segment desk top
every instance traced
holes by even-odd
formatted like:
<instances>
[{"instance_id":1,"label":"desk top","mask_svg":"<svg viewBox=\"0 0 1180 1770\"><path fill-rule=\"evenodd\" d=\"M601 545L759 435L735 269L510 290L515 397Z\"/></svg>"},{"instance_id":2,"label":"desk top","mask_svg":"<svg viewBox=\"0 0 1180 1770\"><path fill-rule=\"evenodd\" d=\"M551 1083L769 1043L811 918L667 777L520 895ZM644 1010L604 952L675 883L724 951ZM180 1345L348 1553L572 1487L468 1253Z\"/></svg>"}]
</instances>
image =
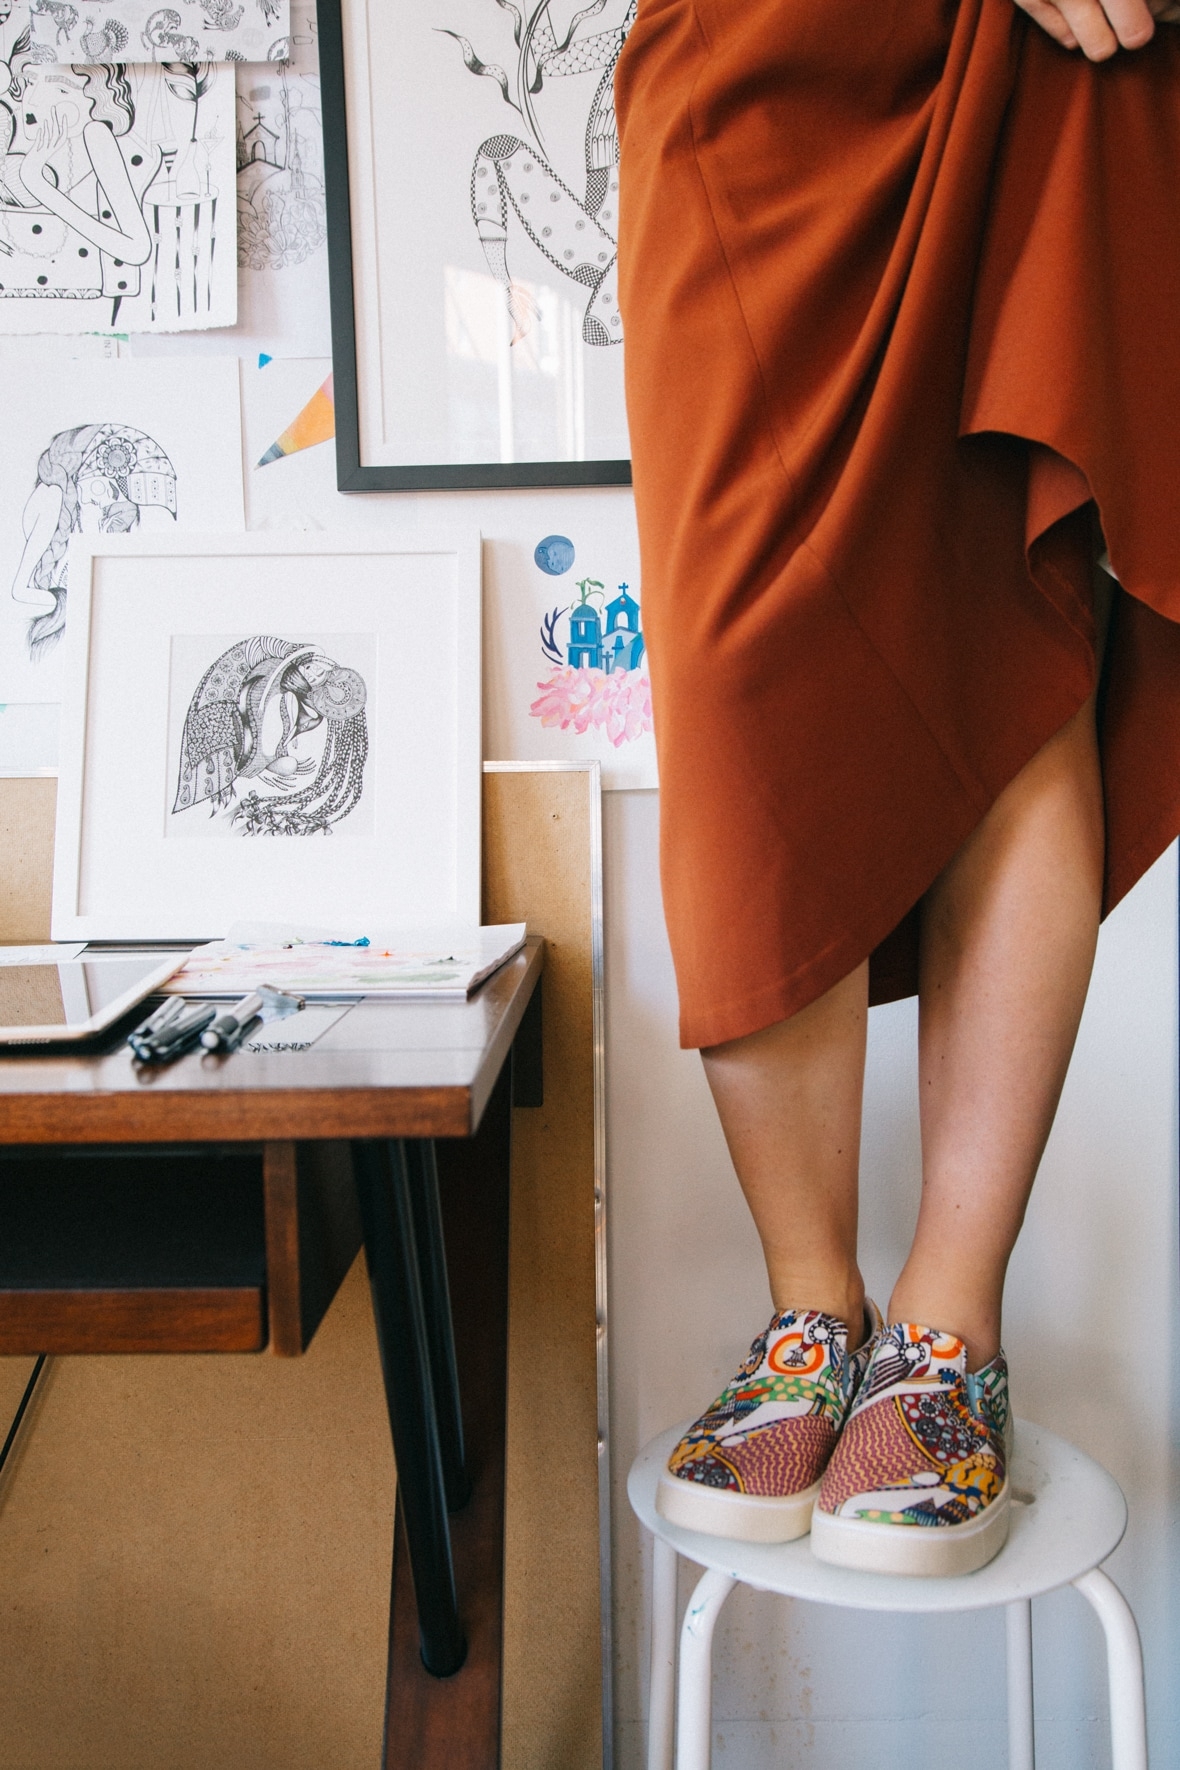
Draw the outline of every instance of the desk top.
<instances>
[{"instance_id":1,"label":"desk top","mask_svg":"<svg viewBox=\"0 0 1180 1770\"><path fill-rule=\"evenodd\" d=\"M543 942L534 938L464 1003L356 1003L307 1052L235 1052L225 1057L195 1052L159 1069L138 1066L123 1042L85 1054L0 1055L0 1144L292 1140L471 1135L482 1113L541 973Z\"/></svg>"}]
</instances>

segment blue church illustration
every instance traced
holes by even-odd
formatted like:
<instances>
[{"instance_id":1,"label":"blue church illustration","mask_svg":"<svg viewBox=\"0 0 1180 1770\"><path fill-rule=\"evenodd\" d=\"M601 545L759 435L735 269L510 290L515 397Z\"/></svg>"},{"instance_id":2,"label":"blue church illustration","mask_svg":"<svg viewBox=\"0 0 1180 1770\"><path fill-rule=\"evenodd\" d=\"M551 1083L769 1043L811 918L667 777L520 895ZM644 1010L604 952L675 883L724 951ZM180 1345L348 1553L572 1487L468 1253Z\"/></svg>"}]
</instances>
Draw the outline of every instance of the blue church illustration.
<instances>
[{"instance_id":1,"label":"blue church illustration","mask_svg":"<svg viewBox=\"0 0 1180 1770\"><path fill-rule=\"evenodd\" d=\"M645 652L645 643L641 629L639 604L629 593L629 585L621 583L618 594L601 613L587 601L570 610L570 633L566 656L571 667L600 669L607 675L637 669Z\"/></svg>"},{"instance_id":2,"label":"blue church illustration","mask_svg":"<svg viewBox=\"0 0 1180 1770\"><path fill-rule=\"evenodd\" d=\"M588 602L570 609L570 634L567 649L568 663L575 668L587 667L598 669L602 667L602 627L599 612Z\"/></svg>"}]
</instances>

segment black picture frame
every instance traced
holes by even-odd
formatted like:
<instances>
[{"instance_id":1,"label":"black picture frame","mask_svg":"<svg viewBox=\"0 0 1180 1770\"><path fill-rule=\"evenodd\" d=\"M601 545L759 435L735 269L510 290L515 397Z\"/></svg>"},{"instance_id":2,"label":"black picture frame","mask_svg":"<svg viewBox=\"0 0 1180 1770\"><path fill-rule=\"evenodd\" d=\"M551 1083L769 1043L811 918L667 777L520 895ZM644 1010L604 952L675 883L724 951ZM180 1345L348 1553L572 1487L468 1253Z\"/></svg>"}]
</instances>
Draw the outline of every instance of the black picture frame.
<instances>
[{"instance_id":1,"label":"black picture frame","mask_svg":"<svg viewBox=\"0 0 1180 1770\"><path fill-rule=\"evenodd\" d=\"M361 457L351 204L350 191L343 8L350 0L318 0L317 13L322 102L331 326L334 384L337 489L343 493L443 490L606 487L631 484L631 460L427 463L404 465L365 464Z\"/></svg>"}]
</instances>

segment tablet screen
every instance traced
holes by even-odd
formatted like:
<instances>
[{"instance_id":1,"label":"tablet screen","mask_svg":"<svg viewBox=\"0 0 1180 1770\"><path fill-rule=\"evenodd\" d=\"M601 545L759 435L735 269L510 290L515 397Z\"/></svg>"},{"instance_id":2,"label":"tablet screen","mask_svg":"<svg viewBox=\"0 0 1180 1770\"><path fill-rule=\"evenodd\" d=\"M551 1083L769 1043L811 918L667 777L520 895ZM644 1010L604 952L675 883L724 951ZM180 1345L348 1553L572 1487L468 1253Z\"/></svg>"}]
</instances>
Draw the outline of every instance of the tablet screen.
<instances>
[{"instance_id":1,"label":"tablet screen","mask_svg":"<svg viewBox=\"0 0 1180 1770\"><path fill-rule=\"evenodd\" d=\"M166 956L157 951L139 954L87 956L54 962L0 963L0 1037L29 1027L60 1028L67 1037L70 1030L101 1020L114 1003L152 988Z\"/></svg>"}]
</instances>

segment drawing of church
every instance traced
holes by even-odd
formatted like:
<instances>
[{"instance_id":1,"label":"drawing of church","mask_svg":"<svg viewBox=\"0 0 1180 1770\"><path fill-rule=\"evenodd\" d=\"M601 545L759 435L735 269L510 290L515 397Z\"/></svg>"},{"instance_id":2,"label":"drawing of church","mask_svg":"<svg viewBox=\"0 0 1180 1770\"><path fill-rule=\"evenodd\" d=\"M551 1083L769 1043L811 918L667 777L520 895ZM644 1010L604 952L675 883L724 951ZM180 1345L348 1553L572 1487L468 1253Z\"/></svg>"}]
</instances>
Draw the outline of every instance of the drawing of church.
<instances>
[{"instance_id":1,"label":"drawing of church","mask_svg":"<svg viewBox=\"0 0 1180 1770\"><path fill-rule=\"evenodd\" d=\"M640 624L639 603L628 594L628 584L619 584L619 593L601 613L589 603L579 605L570 610L570 633L566 656L571 667L599 669L607 675L637 669L646 650Z\"/></svg>"},{"instance_id":2,"label":"drawing of church","mask_svg":"<svg viewBox=\"0 0 1180 1770\"><path fill-rule=\"evenodd\" d=\"M575 668L587 667L597 669L602 668L602 631L600 614L591 604L587 603L573 608L570 613L570 633L567 651L568 663Z\"/></svg>"},{"instance_id":3,"label":"drawing of church","mask_svg":"<svg viewBox=\"0 0 1180 1770\"><path fill-rule=\"evenodd\" d=\"M249 129L244 130L238 125L237 166L239 172L248 165L263 164L281 170L284 165L279 153L279 134L263 122L260 111L255 111L254 120Z\"/></svg>"}]
</instances>

